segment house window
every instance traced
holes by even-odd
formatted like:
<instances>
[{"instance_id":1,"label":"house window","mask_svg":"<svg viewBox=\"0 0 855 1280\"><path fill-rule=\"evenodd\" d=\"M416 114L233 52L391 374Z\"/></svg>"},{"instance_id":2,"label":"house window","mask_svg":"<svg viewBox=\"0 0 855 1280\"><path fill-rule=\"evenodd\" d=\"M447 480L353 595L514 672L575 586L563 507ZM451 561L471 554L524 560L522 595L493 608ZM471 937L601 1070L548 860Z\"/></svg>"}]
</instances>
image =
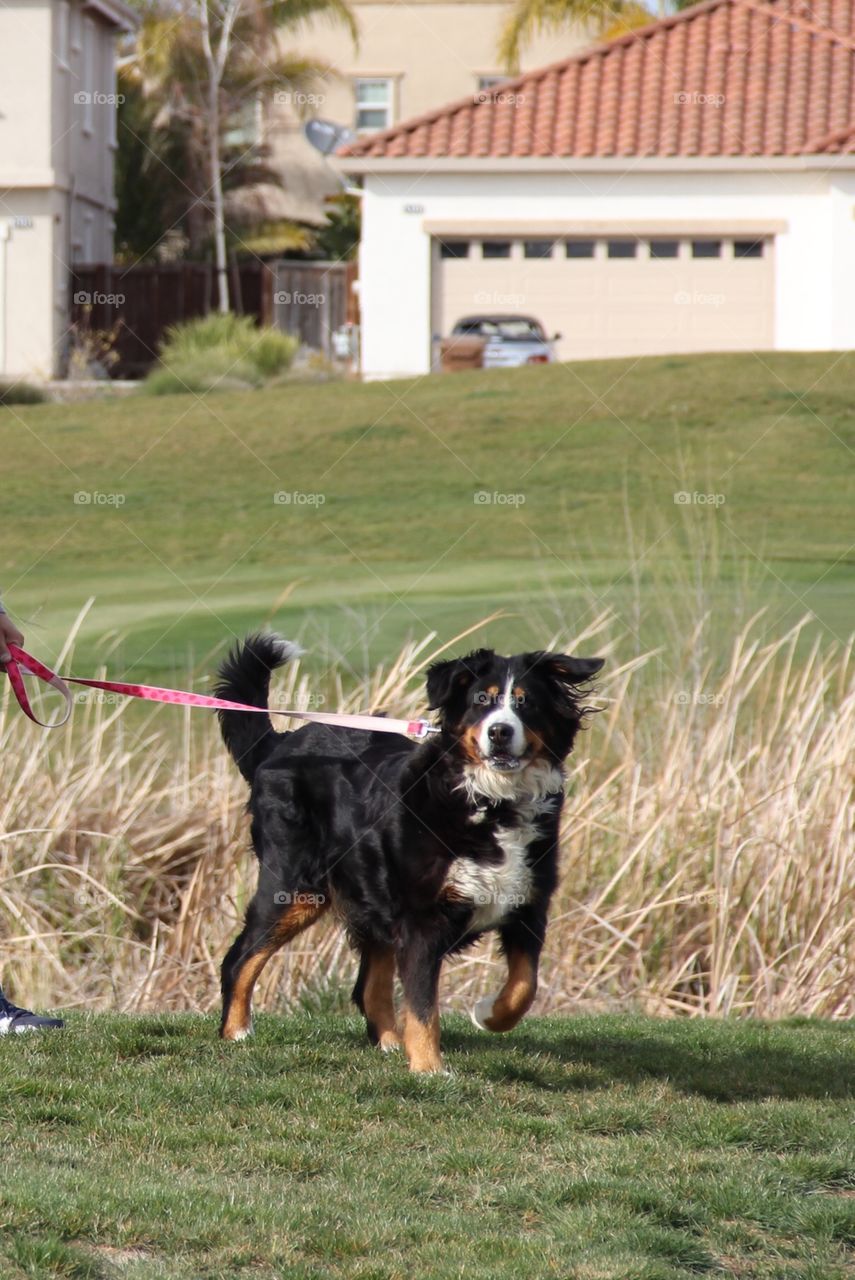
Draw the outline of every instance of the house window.
<instances>
[{"instance_id":1,"label":"house window","mask_svg":"<svg viewBox=\"0 0 855 1280\"><path fill-rule=\"evenodd\" d=\"M570 259L590 259L594 257L595 251L595 241L592 239L573 239L565 242L565 249L566 257Z\"/></svg>"},{"instance_id":2,"label":"house window","mask_svg":"<svg viewBox=\"0 0 855 1280\"><path fill-rule=\"evenodd\" d=\"M248 149L261 145L263 129L263 110L260 93L255 97L243 102L232 118L231 127L224 132L223 139L226 146Z\"/></svg>"},{"instance_id":3,"label":"house window","mask_svg":"<svg viewBox=\"0 0 855 1280\"><path fill-rule=\"evenodd\" d=\"M733 254L734 258L759 258L764 256L764 244L762 240L755 241L749 240L735 240L733 246Z\"/></svg>"},{"instance_id":4,"label":"house window","mask_svg":"<svg viewBox=\"0 0 855 1280\"><path fill-rule=\"evenodd\" d=\"M636 257L637 243L635 240L622 239L616 239L607 241L607 256L611 259L630 259Z\"/></svg>"},{"instance_id":5,"label":"house window","mask_svg":"<svg viewBox=\"0 0 855 1280\"><path fill-rule=\"evenodd\" d=\"M649 241L649 255L651 259L676 259L679 255L679 241L671 239L661 239Z\"/></svg>"},{"instance_id":6,"label":"house window","mask_svg":"<svg viewBox=\"0 0 855 1280\"><path fill-rule=\"evenodd\" d=\"M392 123L392 101L393 89L392 80L388 78L371 78L369 79L356 79L355 84L356 112L356 129L360 131L380 131L389 128Z\"/></svg>"},{"instance_id":7,"label":"house window","mask_svg":"<svg viewBox=\"0 0 855 1280\"><path fill-rule=\"evenodd\" d=\"M482 244L482 257L485 259L503 259L510 258L511 254L511 245L510 241L484 241Z\"/></svg>"},{"instance_id":8,"label":"house window","mask_svg":"<svg viewBox=\"0 0 855 1280\"><path fill-rule=\"evenodd\" d=\"M528 259L548 259L552 257L553 246L553 242L549 240L529 240L524 242L524 257Z\"/></svg>"},{"instance_id":9,"label":"house window","mask_svg":"<svg viewBox=\"0 0 855 1280\"><path fill-rule=\"evenodd\" d=\"M470 242L465 240L440 241L440 257L443 259L461 259L469 257Z\"/></svg>"},{"instance_id":10,"label":"house window","mask_svg":"<svg viewBox=\"0 0 855 1280\"><path fill-rule=\"evenodd\" d=\"M692 243L692 258L720 258L722 245L721 240L694 240Z\"/></svg>"},{"instance_id":11,"label":"house window","mask_svg":"<svg viewBox=\"0 0 855 1280\"><path fill-rule=\"evenodd\" d=\"M500 74L490 74L478 76L478 90L485 92L492 90L497 86L507 82L508 77Z\"/></svg>"}]
</instances>

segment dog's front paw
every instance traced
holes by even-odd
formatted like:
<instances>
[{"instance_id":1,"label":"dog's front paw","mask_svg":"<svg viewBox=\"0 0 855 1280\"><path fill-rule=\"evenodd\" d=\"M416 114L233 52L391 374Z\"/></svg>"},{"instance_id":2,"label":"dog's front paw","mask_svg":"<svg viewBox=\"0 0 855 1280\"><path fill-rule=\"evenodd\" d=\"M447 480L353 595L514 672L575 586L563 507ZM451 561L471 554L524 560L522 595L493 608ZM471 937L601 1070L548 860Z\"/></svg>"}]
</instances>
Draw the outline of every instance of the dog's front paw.
<instances>
[{"instance_id":1,"label":"dog's front paw","mask_svg":"<svg viewBox=\"0 0 855 1280\"><path fill-rule=\"evenodd\" d=\"M383 1053L389 1053L401 1051L402 1043L401 1039L396 1032L390 1031L385 1031L380 1035L378 1043L380 1048Z\"/></svg>"},{"instance_id":2,"label":"dog's front paw","mask_svg":"<svg viewBox=\"0 0 855 1280\"><path fill-rule=\"evenodd\" d=\"M470 1012L471 1020L478 1029L486 1031L493 1030L489 1025L489 1020L493 1013L496 997L494 996L488 996L478 1000Z\"/></svg>"}]
</instances>

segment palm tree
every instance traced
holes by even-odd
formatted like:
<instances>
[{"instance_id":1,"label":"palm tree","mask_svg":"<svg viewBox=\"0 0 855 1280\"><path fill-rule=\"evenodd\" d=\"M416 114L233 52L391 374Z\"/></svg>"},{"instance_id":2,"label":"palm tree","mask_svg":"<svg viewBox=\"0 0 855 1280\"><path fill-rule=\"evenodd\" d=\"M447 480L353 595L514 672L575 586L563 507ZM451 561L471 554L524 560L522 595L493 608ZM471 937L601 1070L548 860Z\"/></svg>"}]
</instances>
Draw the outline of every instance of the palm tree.
<instances>
[{"instance_id":1,"label":"palm tree","mask_svg":"<svg viewBox=\"0 0 855 1280\"><path fill-rule=\"evenodd\" d=\"M144 12L134 51L121 74L130 91L124 121L148 167L169 169L172 203L181 206L190 239L198 243L200 221L211 229L215 246L220 310L229 310L224 194L232 187L280 180L264 163L264 152L241 136L247 115L276 92L288 94L293 102L305 101L319 80L336 73L328 64L284 51L285 40L306 21L317 16L345 25L356 42L356 22L347 0L162 0ZM134 121L145 130L141 136L134 129Z\"/></svg>"},{"instance_id":2,"label":"palm tree","mask_svg":"<svg viewBox=\"0 0 855 1280\"><path fill-rule=\"evenodd\" d=\"M665 0L657 0L659 10L655 13L641 0L516 0L500 36L499 56L502 63L511 74L518 72L522 50L535 34L543 30L559 31L570 26L587 28L594 39L612 39L645 25L666 13ZM696 0L668 0L671 10L689 7Z\"/></svg>"}]
</instances>

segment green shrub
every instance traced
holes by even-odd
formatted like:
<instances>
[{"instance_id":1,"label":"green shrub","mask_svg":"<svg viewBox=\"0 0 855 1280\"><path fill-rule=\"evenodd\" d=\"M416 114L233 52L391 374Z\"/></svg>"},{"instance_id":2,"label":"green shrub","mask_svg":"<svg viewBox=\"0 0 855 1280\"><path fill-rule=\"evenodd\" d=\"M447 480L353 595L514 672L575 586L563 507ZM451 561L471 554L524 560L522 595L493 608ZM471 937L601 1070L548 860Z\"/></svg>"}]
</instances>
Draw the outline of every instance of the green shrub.
<instances>
[{"instance_id":1,"label":"green shrub","mask_svg":"<svg viewBox=\"0 0 855 1280\"><path fill-rule=\"evenodd\" d=\"M298 347L298 340L292 336L271 327L256 331L257 336L250 350L247 354L259 372L266 378L274 377L284 372L291 366Z\"/></svg>"},{"instance_id":2,"label":"green shrub","mask_svg":"<svg viewBox=\"0 0 855 1280\"><path fill-rule=\"evenodd\" d=\"M156 395L175 394L186 392L202 394L212 391L247 390L259 386L264 379L255 366L247 359L235 356L224 348L214 348L204 351L174 359L170 363L156 366L145 380L144 389L148 394Z\"/></svg>"},{"instance_id":3,"label":"green shrub","mask_svg":"<svg viewBox=\"0 0 855 1280\"><path fill-rule=\"evenodd\" d=\"M258 386L265 380L283 373L290 367L298 347L297 339L271 328L258 328L250 317L213 313L203 318L172 327L166 331L161 349L160 362L147 377L143 390L149 394L169 394L190 391L200 394L214 390L239 390Z\"/></svg>"},{"instance_id":4,"label":"green shrub","mask_svg":"<svg viewBox=\"0 0 855 1280\"><path fill-rule=\"evenodd\" d=\"M0 382L0 405L18 405L37 404L46 402L49 398L43 389L33 385L21 382L7 383Z\"/></svg>"},{"instance_id":5,"label":"green shrub","mask_svg":"<svg viewBox=\"0 0 855 1280\"><path fill-rule=\"evenodd\" d=\"M252 343L259 331L251 317L225 313L212 312L207 316L170 327L166 330L161 345L160 358L163 363L170 363L175 359L222 347L233 347L237 353L245 351Z\"/></svg>"}]
</instances>

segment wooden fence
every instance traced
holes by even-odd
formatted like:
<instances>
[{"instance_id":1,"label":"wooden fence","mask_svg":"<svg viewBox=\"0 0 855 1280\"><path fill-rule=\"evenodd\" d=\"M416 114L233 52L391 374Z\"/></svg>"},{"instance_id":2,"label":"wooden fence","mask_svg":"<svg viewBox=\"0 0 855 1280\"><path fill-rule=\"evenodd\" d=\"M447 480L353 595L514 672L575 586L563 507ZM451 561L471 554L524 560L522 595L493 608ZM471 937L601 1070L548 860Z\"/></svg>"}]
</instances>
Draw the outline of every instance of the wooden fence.
<instances>
[{"instance_id":1,"label":"wooden fence","mask_svg":"<svg viewBox=\"0 0 855 1280\"><path fill-rule=\"evenodd\" d=\"M202 263L171 264L140 264L130 267L108 264L74 266L71 278L71 320L78 329L115 333L114 349L119 358L109 371L114 378L142 377L156 360L162 335L169 326L207 314L216 307L216 280L212 264ZM233 310L298 336L302 343L331 357L333 332L348 322L356 323L355 264L282 260L266 263L257 260L230 266L230 291Z\"/></svg>"}]
</instances>

